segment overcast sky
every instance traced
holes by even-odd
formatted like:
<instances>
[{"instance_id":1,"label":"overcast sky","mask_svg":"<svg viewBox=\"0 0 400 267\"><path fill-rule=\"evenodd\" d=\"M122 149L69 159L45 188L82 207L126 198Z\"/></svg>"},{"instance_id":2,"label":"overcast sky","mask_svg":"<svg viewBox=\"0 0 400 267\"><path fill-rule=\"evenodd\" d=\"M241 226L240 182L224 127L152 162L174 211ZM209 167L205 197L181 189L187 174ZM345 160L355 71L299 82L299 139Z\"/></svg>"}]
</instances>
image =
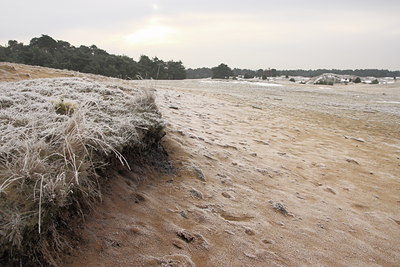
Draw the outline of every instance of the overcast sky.
<instances>
[{"instance_id":1,"label":"overcast sky","mask_svg":"<svg viewBox=\"0 0 400 267\"><path fill-rule=\"evenodd\" d=\"M232 67L256 69L263 68L293 69L340 68L382 68L400 71L400 0L337 0L333 1L315 0L247 0L237 1L197 0L162 0L146 1L124 0L71 0L67 1L55 0L13 0L2 2L0 9L0 44L5 45L10 39L28 43L31 38L47 34L58 40L65 40L76 46L94 44L111 53L127 55L137 60L141 54L166 60L182 60L186 67L211 67L223 62Z\"/></svg>"}]
</instances>

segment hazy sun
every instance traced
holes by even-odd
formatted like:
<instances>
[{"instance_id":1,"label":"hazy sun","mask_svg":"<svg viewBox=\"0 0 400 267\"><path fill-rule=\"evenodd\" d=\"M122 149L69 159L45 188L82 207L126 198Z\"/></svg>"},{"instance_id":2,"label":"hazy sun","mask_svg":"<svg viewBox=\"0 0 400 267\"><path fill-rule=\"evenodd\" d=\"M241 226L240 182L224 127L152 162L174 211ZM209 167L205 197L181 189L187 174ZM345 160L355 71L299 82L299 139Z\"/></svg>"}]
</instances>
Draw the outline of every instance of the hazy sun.
<instances>
[{"instance_id":1,"label":"hazy sun","mask_svg":"<svg viewBox=\"0 0 400 267\"><path fill-rule=\"evenodd\" d=\"M158 10L159 9L159 5L157 4L152 4L152 7L154 10Z\"/></svg>"},{"instance_id":2,"label":"hazy sun","mask_svg":"<svg viewBox=\"0 0 400 267\"><path fill-rule=\"evenodd\" d=\"M148 44L157 43L163 43L172 41L172 39L170 38L172 34L176 32L174 29L166 26L155 25L137 31L132 34L128 35L126 38L127 41L132 44L145 43L150 43Z\"/></svg>"}]
</instances>

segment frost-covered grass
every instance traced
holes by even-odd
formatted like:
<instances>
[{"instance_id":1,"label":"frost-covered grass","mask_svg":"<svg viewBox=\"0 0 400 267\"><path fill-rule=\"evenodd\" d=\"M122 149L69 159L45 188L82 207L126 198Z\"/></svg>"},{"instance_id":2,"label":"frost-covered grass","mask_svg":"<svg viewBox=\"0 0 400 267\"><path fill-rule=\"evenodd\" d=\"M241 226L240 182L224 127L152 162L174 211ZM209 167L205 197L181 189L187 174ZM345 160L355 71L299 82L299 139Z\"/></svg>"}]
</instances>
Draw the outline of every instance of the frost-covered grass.
<instances>
[{"instance_id":1,"label":"frost-covered grass","mask_svg":"<svg viewBox=\"0 0 400 267\"><path fill-rule=\"evenodd\" d=\"M163 127L161 117L156 108L152 94L145 90L123 87L116 83L102 83L84 78L56 78L21 81L13 83L0 83L0 258L12 258L24 256L44 258L48 263L54 264L54 252L63 250L64 242L58 232L66 212L75 213L87 207L100 197L98 172L107 165L113 157L118 159L121 164L127 164L122 154L124 150L133 148L138 149L147 147L149 140L160 138Z\"/></svg>"}]
</instances>

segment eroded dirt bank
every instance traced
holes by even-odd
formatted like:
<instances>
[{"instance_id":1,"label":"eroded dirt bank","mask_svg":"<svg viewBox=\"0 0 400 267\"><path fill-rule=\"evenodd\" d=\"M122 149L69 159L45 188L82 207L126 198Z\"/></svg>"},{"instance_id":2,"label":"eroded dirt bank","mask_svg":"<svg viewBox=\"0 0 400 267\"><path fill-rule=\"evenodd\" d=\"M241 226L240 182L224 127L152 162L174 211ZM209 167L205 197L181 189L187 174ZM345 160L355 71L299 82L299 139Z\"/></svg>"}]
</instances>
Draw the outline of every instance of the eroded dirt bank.
<instances>
[{"instance_id":1,"label":"eroded dirt bank","mask_svg":"<svg viewBox=\"0 0 400 267\"><path fill-rule=\"evenodd\" d=\"M163 140L177 173L161 174L153 170L124 172L117 175L104 196L103 202L93 213L82 228L83 238L77 253L68 259L65 265L72 266L294 266L300 265L363 266L393 266L400 262L399 238L400 234L400 165L399 118L395 104L388 103L392 108L377 106L375 101L399 101L399 84L385 85L364 91L362 86L333 89L330 94L318 87L286 89L240 88L218 85L202 84L198 81L176 82L134 82L140 86L157 87L157 103L167 123L167 135ZM330 97L332 106L322 102Z\"/></svg>"}]
</instances>

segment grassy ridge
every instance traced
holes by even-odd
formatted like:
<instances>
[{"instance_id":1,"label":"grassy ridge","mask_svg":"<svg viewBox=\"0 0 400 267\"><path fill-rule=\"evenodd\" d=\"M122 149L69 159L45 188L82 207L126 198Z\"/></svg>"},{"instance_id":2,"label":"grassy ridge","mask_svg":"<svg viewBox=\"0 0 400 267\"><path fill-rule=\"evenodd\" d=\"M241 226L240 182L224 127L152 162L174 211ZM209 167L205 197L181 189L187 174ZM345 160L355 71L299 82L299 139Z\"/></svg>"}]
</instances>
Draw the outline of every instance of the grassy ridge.
<instances>
[{"instance_id":1,"label":"grassy ridge","mask_svg":"<svg viewBox=\"0 0 400 267\"><path fill-rule=\"evenodd\" d=\"M39 259L51 264L56 264L55 257L57 251L62 251L67 243L59 233L70 213L80 213L101 197L100 186L102 178L97 173L109 163L111 159L116 157L121 164L128 164L121 152L129 148L146 149L150 142L158 142L162 136L163 123L154 102L154 96L148 91L125 87L121 87L119 83L101 83L85 78L56 78L31 80L12 83L0 83L0 134L1 138L0 159L0 259L18 259L26 255L32 260Z\"/></svg>"}]
</instances>

